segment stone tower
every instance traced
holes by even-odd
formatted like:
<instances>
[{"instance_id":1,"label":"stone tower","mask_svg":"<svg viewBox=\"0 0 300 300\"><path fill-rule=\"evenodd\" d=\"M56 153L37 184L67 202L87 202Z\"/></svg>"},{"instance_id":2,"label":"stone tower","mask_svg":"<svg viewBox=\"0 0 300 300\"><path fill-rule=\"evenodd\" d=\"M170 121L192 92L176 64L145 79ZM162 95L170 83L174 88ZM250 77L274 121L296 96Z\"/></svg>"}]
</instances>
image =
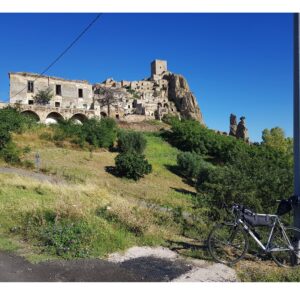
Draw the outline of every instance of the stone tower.
<instances>
[{"instance_id":1,"label":"stone tower","mask_svg":"<svg viewBox=\"0 0 300 300\"><path fill-rule=\"evenodd\" d=\"M164 72L167 71L167 61L161 60L154 60L151 64L151 77L154 77L156 75L160 75Z\"/></svg>"}]
</instances>

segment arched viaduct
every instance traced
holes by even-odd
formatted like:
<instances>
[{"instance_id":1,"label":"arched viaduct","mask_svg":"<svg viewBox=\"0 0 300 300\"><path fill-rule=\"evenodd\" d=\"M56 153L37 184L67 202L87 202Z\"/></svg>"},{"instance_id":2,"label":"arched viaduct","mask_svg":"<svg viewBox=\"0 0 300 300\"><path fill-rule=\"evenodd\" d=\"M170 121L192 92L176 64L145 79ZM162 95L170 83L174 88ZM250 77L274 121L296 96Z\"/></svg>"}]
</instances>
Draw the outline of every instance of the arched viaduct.
<instances>
[{"instance_id":1,"label":"arched viaduct","mask_svg":"<svg viewBox=\"0 0 300 300\"><path fill-rule=\"evenodd\" d=\"M36 119L37 122L45 123L49 123L61 120L67 120L72 119L78 122L83 123L85 120L96 117L97 118L101 118L100 113L96 110L89 110L73 108L49 107L45 106L31 105L21 105L19 108L22 113L30 116Z\"/></svg>"}]
</instances>

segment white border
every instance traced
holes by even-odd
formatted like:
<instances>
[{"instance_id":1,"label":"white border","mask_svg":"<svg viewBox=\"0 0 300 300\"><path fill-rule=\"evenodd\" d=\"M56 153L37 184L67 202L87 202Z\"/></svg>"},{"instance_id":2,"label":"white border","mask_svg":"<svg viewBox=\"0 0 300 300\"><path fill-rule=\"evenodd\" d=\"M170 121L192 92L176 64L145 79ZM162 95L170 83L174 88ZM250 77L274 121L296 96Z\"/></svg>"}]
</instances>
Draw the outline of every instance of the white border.
<instances>
[{"instance_id":1,"label":"white border","mask_svg":"<svg viewBox=\"0 0 300 300\"><path fill-rule=\"evenodd\" d=\"M16 284L12 283L10 284L1 284L1 298L4 299L58 300L63 299L81 300L100 299L118 299L123 300L127 299L134 300L177 300L212 299L233 300L253 300L256 296L261 297L266 296L270 299L274 300L281 299L286 299L292 296L296 297L299 292L299 284L291 284L283 283L281 284L263 283L169 283L74 283L63 284L59 283L30 283Z\"/></svg>"},{"instance_id":2,"label":"white border","mask_svg":"<svg viewBox=\"0 0 300 300\"><path fill-rule=\"evenodd\" d=\"M81 1L75 0L1 0L0 7L0 12L300 12L300 0L223 0L85 0Z\"/></svg>"},{"instance_id":3,"label":"white border","mask_svg":"<svg viewBox=\"0 0 300 300\"><path fill-rule=\"evenodd\" d=\"M1 299L71 299L128 299L132 300L139 299L145 300L150 299L216 299L229 300L240 299L247 300L257 296L262 297L266 296L273 299L284 299L299 294L299 284L268 284L198 283L137 283L133 284L123 283L108 284L104 283L96 283L92 284L84 283L71 284L49 283L38 284L30 283L19 284L11 283L0 283ZM295 0L201 0L103 0L86 0L82 1L74 0L0 0L0 12L300 12L300 0Z\"/></svg>"}]
</instances>

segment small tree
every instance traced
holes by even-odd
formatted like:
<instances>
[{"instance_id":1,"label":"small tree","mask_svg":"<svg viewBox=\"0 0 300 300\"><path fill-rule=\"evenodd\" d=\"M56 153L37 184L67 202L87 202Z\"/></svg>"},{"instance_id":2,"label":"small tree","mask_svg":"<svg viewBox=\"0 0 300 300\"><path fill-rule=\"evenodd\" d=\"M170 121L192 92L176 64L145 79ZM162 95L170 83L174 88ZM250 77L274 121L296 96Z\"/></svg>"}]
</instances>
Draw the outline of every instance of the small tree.
<instances>
[{"instance_id":1,"label":"small tree","mask_svg":"<svg viewBox=\"0 0 300 300\"><path fill-rule=\"evenodd\" d=\"M118 148L120 152L134 152L139 154L143 153L146 147L147 141L141 132L121 131L118 138Z\"/></svg>"},{"instance_id":2,"label":"small tree","mask_svg":"<svg viewBox=\"0 0 300 300\"><path fill-rule=\"evenodd\" d=\"M145 175L151 173L152 169L152 167L145 158L145 156L141 154L138 154L134 152L125 152L120 154L115 158L116 172L121 176L123 176L136 181L141 178Z\"/></svg>"},{"instance_id":3,"label":"small tree","mask_svg":"<svg viewBox=\"0 0 300 300\"><path fill-rule=\"evenodd\" d=\"M48 88L44 90L41 90L34 96L33 97L35 104L44 105L48 105L51 100L53 96L53 93L51 89L49 88Z\"/></svg>"},{"instance_id":4,"label":"small tree","mask_svg":"<svg viewBox=\"0 0 300 300\"><path fill-rule=\"evenodd\" d=\"M275 127L270 130L268 129L264 129L262 133L262 144L282 152L287 153L292 153L293 147L293 142L291 138L286 138L285 134L283 129L279 127Z\"/></svg>"},{"instance_id":5,"label":"small tree","mask_svg":"<svg viewBox=\"0 0 300 300\"><path fill-rule=\"evenodd\" d=\"M126 94L126 90L125 92L124 89L112 87L98 86L96 86L94 92L96 96L95 95L95 100L99 103L101 107L107 106L107 111L109 118L110 116L110 109L112 104L118 103L120 97L121 97Z\"/></svg>"}]
</instances>

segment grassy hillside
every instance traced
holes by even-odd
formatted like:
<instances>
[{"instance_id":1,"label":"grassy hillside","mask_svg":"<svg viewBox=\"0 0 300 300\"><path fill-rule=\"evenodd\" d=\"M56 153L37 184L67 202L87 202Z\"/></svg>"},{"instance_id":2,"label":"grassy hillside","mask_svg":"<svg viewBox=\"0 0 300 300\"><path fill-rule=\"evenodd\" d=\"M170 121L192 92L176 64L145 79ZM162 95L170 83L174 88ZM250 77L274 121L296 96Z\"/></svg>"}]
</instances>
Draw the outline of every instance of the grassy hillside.
<instances>
[{"instance_id":1,"label":"grassy hillside","mask_svg":"<svg viewBox=\"0 0 300 300\"><path fill-rule=\"evenodd\" d=\"M21 158L34 163L35 152L39 152L41 159L41 171L61 179L61 184L42 183L31 178L21 177L17 175L0 174L1 191L0 195L1 249L8 249L16 246L28 256L40 259L62 253L55 253L62 243L62 238L55 235L55 227L47 215L52 214L59 221L60 227L66 226L67 230L62 234L73 236L72 227L69 223L74 221L82 223L82 233L88 235L88 240L81 245L75 245L79 249L84 249L84 253L76 252L74 256L87 256L100 257L117 250L124 249L133 245L156 245L165 244L168 240L183 241L181 225L177 223L170 211L164 208L191 210L193 203L194 188L183 182L182 178L171 171L176 164L177 149L172 147L156 133L144 133L147 140L146 157L153 166L153 172L149 175L137 182L117 177L107 171L114 163L115 153L100 149L91 153L87 150L83 150L67 142L57 143L43 139L45 132L51 132L50 128L41 127L21 134L13 134L13 140L21 149L26 147L31 150ZM36 229L40 226L43 230L41 232ZM5 162L1 161L1 166L5 166Z\"/></svg>"},{"instance_id":2,"label":"grassy hillside","mask_svg":"<svg viewBox=\"0 0 300 300\"><path fill-rule=\"evenodd\" d=\"M264 145L249 145L229 137L220 136L194 122L177 123L168 134L161 135L162 123L135 124L131 129L140 130L147 141L145 152L146 158L152 166L152 172L138 181L117 177L114 171L116 152L97 147L91 143L74 143L74 135L55 139L55 128L35 125L22 127L12 116L7 124L12 124L11 135L8 139L6 154L0 162L0 167L10 166L5 161L11 153L17 153L17 168L27 168L27 176L0 173L0 250L14 250L34 261L52 258L103 257L114 251L123 250L134 245L162 245L175 249L182 254L203 259L210 259L202 245L211 227L217 221L222 201L245 201L259 209L262 205L271 209L271 200L290 194L291 181L290 153L283 153L270 149ZM270 260L261 262L251 255L244 260L235 267L242 281L299 281L300 272L278 269ZM55 183L36 180L40 173L55 179ZM39 173L34 168L35 155L38 151L41 160ZM180 150L185 151L181 167L177 160ZM188 169L183 168L189 158ZM5 127L1 133L8 132ZM165 124L162 128L171 128Z\"/></svg>"}]
</instances>

